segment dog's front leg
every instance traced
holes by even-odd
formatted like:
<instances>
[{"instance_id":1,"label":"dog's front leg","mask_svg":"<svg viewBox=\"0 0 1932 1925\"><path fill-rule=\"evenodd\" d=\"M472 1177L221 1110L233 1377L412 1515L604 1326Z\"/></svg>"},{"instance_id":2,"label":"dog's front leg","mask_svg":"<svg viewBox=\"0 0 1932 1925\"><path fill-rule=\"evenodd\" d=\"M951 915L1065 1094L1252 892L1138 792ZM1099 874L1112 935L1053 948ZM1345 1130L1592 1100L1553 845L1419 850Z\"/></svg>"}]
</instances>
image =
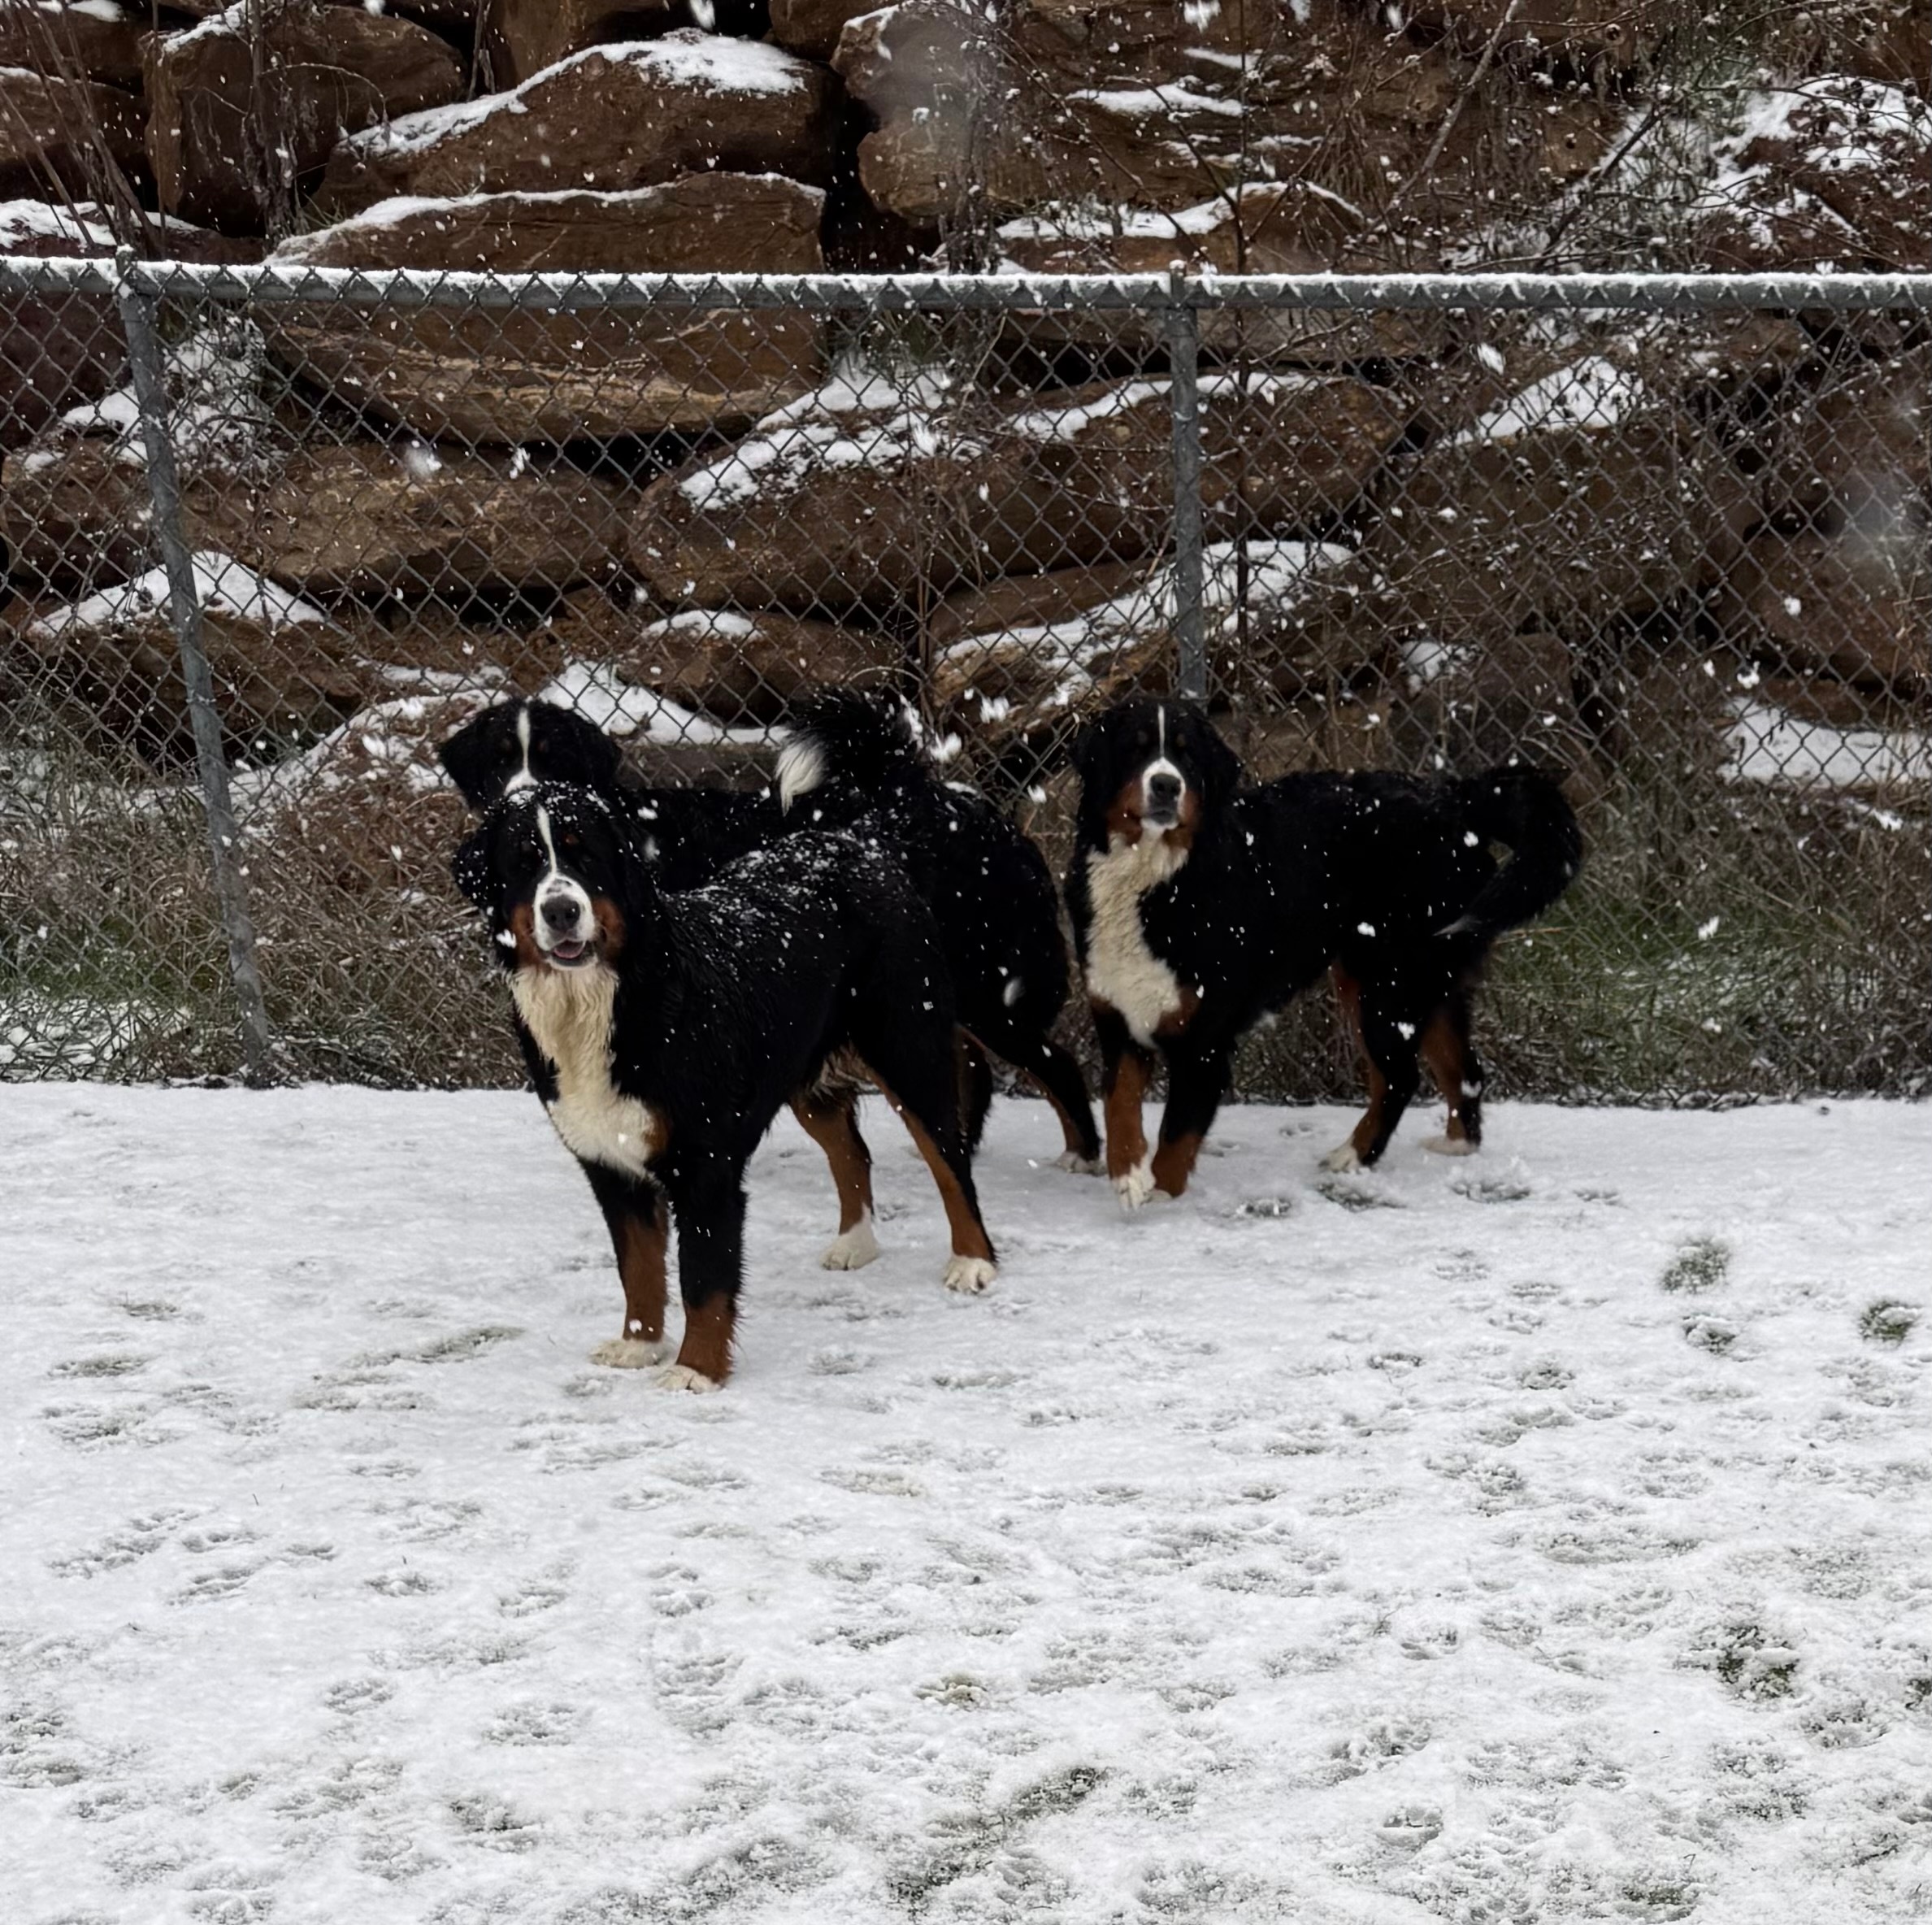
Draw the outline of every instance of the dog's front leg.
<instances>
[{"instance_id":1,"label":"dog's front leg","mask_svg":"<svg viewBox=\"0 0 1932 1925\"><path fill-rule=\"evenodd\" d=\"M1143 1120L1143 1105L1153 1071L1153 1055L1133 1038L1124 1019L1110 1005L1096 1000L1092 1007L1102 1056L1106 1169L1123 1209L1136 1210L1153 1196L1154 1187Z\"/></svg>"},{"instance_id":2,"label":"dog's front leg","mask_svg":"<svg viewBox=\"0 0 1932 1925\"><path fill-rule=\"evenodd\" d=\"M1156 1191L1177 1198L1185 1189L1197 1159L1202 1141L1214 1118L1228 1083L1229 1063L1226 1055L1215 1051L1201 1052L1168 1045L1169 1094L1160 1127L1160 1140L1149 1167Z\"/></svg>"},{"instance_id":3,"label":"dog's front leg","mask_svg":"<svg viewBox=\"0 0 1932 1925\"><path fill-rule=\"evenodd\" d=\"M672 1192L679 1244L680 1291L684 1309L684 1329L675 1363L659 1380L665 1388L707 1392L719 1388L731 1373L737 1299L742 1280L743 1232L745 1212L742 1161L700 1152L688 1159Z\"/></svg>"},{"instance_id":4,"label":"dog's front leg","mask_svg":"<svg viewBox=\"0 0 1932 1925\"><path fill-rule=\"evenodd\" d=\"M614 1367L644 1368L662 1362L666 1286L667 1211L663 1192L653 1182L638 1180L601 1165L583 1165L610 1229L625 1298L625 1314L621 1336L599 1345L591 1354L593 1362Z\"/></svg>"}]
</instances>

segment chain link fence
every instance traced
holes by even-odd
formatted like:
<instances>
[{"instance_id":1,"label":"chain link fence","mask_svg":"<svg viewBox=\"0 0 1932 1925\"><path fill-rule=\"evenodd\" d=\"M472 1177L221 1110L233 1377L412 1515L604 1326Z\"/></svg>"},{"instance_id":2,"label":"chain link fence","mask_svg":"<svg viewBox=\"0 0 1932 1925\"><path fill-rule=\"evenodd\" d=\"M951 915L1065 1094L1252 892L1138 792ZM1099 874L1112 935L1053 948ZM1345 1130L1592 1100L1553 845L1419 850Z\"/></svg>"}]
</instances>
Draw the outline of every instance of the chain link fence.
<instances>
[{"instance_id":1,"label":"chain link fence","mask_svg":"<svg viewBox=\"0 0 1932 1925\"><path fill-rule=\"evenodd\" d=\"M246 1075L441 1085L516 1081L485 959L446 871L462 807L436 771L435 745L479 706L515 690L564 701L620 737L649 779L757 785L801 700L832 681L893 689L918 706L950 768L1009 802L1058 864L1066 851L1066 746L1083 719L1131 689L1205 693L1258 776L1318 765L1470 770L1520 752L1561 771L1589 836L1588 868L1547 926L1501 945L1484 1032L1503 1089L1562 1100L1674 1102L1925 1088L1932 1061L1932 277L493 276L284 264L250 269L143 263L119 259L0 261L0 528L9 593L0 623L0 1077ZM1355 1073L1318 998L1253 1045L1245 1090L1309 1098L1352 1091Z\"/></svg>"}]
</instances>

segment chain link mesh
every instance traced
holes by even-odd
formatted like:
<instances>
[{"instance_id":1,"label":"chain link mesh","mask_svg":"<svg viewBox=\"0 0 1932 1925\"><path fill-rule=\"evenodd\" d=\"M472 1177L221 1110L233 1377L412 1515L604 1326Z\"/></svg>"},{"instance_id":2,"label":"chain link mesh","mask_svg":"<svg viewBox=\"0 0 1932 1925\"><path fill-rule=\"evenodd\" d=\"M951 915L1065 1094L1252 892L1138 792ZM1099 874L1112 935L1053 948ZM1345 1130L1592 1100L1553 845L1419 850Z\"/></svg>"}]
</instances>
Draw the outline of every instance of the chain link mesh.
<instances>
[{"instance_id":1,"label":"chain link mesh","mask_svg":"<svg viewBox=\"0 0 1932 1925\"><path fill-rule=\"evenodd\" d=\"M436 745L479 706L513 691L545 693L612 730L650 778L756 785L802 698L833 681L895 690L921 709L950 768L1010 803L1058 864L1066 852L1070 734L1120 693L1179 688L1188 555L1177 555L1170 291L1165 282L979 283L974 300L925 280L756 286L714 278L649 302L593 277L524 285L418 276L402 295L345 276L150 272L180 496L278 1074L412 1085L516 1080L484 958L446 871L462 806L437 772ZM1484 1048L1509 1089L1568 1100L1673 1101L1923 1088L1927 1078L1932 601L1932 345L1911 314L1818 304L1719 311L1696 296L1601 307L1588 288L1534 312L1451 283L1428 305L1227 298L1200 280L1175 285L1200 310L1200 629L1209 693L1257 776L1319 765L1469 771L1519 752L1561 771L1587 828L1588 868L1546 926L1500 945ZM232 1075L243 1059L146 444L111 267L33 262L0 283L0 529L10 593L0 624L0 1077ZM1315 1004L1254 1044L1243 1087L1287 1097L1347 1093L1355 1072Z\"/></svg>"}]
</instances>

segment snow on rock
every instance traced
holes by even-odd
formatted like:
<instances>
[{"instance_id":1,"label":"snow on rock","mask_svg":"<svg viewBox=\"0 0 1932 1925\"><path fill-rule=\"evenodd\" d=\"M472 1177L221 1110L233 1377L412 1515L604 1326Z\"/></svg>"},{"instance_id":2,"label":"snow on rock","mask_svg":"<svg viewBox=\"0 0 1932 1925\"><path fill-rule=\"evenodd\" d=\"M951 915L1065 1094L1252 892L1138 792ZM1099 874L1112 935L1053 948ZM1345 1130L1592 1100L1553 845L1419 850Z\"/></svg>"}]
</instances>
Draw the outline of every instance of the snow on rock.
<instances>
[{"instance_id":1,"label":"snow on rock","mask_svg":"<svg viewBox=\"0 0 1932 1925\"><path fill-rule=\"evenodd\" d=\"M1457 442L1504 441L1539 432L1614 427L1649 403L1644 390L1635 375L1602 356L1591 356L1548 375L1483 415L1455 437Z\"/></svg>"},{"instance_id":2,"label":"snow on rock","mask_svg":"<svg viewBox=\"0 0 1932 1925\"><path fill-rule=\"evenodd\" d=\"M7 1205L9 1502L0 1516L8 1705L0 1737L10 1915L561 1921L1253 1920L1898 1925L1923 1886L1932 1645L1925 1608L1931 1111L1862 1102L1695 1114L1495 1106L1480 1158L1431 1158L1415 1117L1373 1175L1324 1177L1317 1160L1352 1120L1338 1109L1224 1110L1191 1194L1123 1222L1106 1187L1053 1169L1061 1132L1043 1102L997 1105L978 1172L1002 1273L982 1299L944 1291L944 1224L922 1166L897 1149L879 1158L881 1260L851 1276L818 1267L834 1206L822 1158L786 1117L752 1166L743 1358L724 1393L697 1400L588 1361L622 1310L606 1236L588 1191L528 1094L154 1089L0 1087L0 1192Z\"/></svg>"},{"instance_id":3,"label":"snow on rock","mask_svg":"<svg viewBox=\"0 0 1932 1925\"><path fill-rule=\"evenodd\" d=\"M286 626L329 620L323 611L224 554L200 551L191 557L198 604L208 614L249 621L271 632ZM30 630L37 637L53 638L69 629L110 627L167 614L171 589L166 569L157 568L131 580L95 593L33 622Z\"/></svg>"},{"instance_id":4,"label":"snow on rock","mask_svg":"<svg viewBox=\"0 0 1932 1925\"><path fill-rule=\"evenodd\" d=\"M940 447L944 429L933 416L947 404L953 385L949 370L923 370L901 379L853 365L836 370L831 380L769 415L723 457L697 467L678 480L678 493L700 512L760 497L781 497L797 490L812 475L827 469L860 468L874 472L892 471ZM944 445L965 459L983 451L979 443L947 432Z\"/></svg>"},{"instance_id":5,"label":"snow on rock","mask_svg":"<svg viewBox=\"0 0 1932 1925\"><path fill-rule=\"evenodd\" d=\"M1921 96L1864 77L1836 73L1747 94L1734 130L1712 145L1713 174L1691 210L1708 235L1713 267L1921 269L1932 265L1932 246L1924 216L1925 180L1932 163L1932 108Z\"/></svg>"},{"instance_id":6,"label":"snow on rock","mask_svg":"<svg viewBox=\"0 0 1932 1925\"><path fill-rule=\"evenodd\" d=\"M580 188L619 189L668 181L691 172L781 172L822 184L829 174L833 82L826 70L766 44L682 28L661 39L592 46L537 72L510 90L400 117L343 141L332 155L318 198L323 211L341 215L385 196Z\"/></svg>"},{"instance_id":7,"label":"snow on rock","mask_svg":"<svg viewBox=\"0 0 1932 1925\"><path fill-rule=\"evenodd\" d=\"M1012 578L951 598L934 624L940 637L962 625L975 630L944 646L933 669L935 698L945 712L982 735L1029 734L1090 712L1162 673L1171 651L1175 592L1174 565L1164 561L1143 571L1096 568L1029 578ZM1209 544L1204 552L1203 602L1207 645L1231 643L1239 631L1244 598L1262 654L1289 654L1300 616L1327 590L1339 588L1358 558L1340 544L1275 541ZM1029 620L1029 600L1047 609L1071 603L1066 612Z\"/></svg>"},{"instance_id":8,"label":"snow on rock","mask_svg":"<svg viewBox=\"0 0 1932 1925\"><path fill-rule=\"evenodd\" d=\"M649 741L671 745L766 742L771 737L764 728L735 728L719 724L651 689L630 683L609 665L572 663L538 693L541 698L565 706L611 735L622 738L640 736Z\"/></svg>"},{"instance_id":9,"label":"snow on rock","mask_svg":"<svg viewBox=\"0 0 1932 1925\"><path fill-rule=\"evenodd\" d=\"M27 244L55 240L82 256L114 251L116 238L98 203L80 202L71 209L33 199L0 200L0 254L46 250Z\"/></svg>"}]
</instances>

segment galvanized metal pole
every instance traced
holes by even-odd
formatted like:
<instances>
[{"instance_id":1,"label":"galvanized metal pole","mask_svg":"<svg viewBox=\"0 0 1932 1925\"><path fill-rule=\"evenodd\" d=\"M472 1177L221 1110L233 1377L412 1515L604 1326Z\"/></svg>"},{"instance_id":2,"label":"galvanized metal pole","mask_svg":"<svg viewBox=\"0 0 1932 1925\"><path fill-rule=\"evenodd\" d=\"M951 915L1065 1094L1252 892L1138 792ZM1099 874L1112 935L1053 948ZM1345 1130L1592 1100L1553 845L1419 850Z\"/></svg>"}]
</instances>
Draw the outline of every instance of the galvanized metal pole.
<instances>
[{"instance_id":1,"label":"galvanized metal pole","mask_svg":"<svg viewBox=\"0 0 1932 1925\"><path fill-rule=\"evenodd\" d=\"M202 642L201 599L186 534L169 428L165 376L156 322L159 298L137 284L137 263L131 247L118 251L116 300L128 341L156 535L167 581L171 624L176 633L207 825L212 884L228 950L229 967L239 1010L245 1080L254 1086L272 1080L275 1053L256 954L256 943L210 666Z\"/></svg>"},{"instance_id":2,"label":"galvanized metal pole","mask_svg":"<svg viewBox=\"0 0 1932 1925\"><path fill-rule=\"evenodd\" d=\"M1170 269L1166 324L1169 352L1174 507L1173 529L1174 629L1178 693L1188 698L1205 699L1209 690L1204 612L1203 522L1201 498L1202 458L1199 388L1199 318L1183 269L1178 263Z\"/></svg>"}]
</instances>

